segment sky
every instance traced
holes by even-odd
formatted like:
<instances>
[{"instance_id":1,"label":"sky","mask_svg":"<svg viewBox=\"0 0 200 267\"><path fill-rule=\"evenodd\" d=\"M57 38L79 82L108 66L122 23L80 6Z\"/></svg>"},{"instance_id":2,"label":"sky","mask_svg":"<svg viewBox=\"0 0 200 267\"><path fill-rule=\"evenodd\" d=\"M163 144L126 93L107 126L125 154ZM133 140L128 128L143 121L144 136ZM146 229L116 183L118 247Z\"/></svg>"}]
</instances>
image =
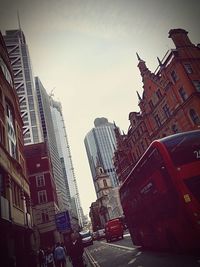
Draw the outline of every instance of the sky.
<instances>
[{"instance_id":1,"label":"sky","mask_svg":"<svg viewBox=\"0 0 200 267\"><path fill-rule=\"evenodd\" d=\"M158 67L157 57L162 59L167 51L174 47L172 40L168 38L169 29L182 28L189 32L189 37L194 44L200 43L200 21L199 17L200 5L200 0L115 0L11 0L0 0L0 27L2 34L6 30L18 28L17 12L19 12L21 27L26 37L31 59L34 76L38 76L48 92L53 92L55 99L61 102L67 132L82 206L84 213L88 215L90 205L96 198L91 174L84 144L85 135L94 127L94 119L100 117L105 117L111 122L115 121L122 131L127 132L129 125L128 117L130 112L139 111L136 90L141 94L143 90L141 77L137 66L138 62L136 55L137 51L152 72Z\"/></svg>"}]
</instances>

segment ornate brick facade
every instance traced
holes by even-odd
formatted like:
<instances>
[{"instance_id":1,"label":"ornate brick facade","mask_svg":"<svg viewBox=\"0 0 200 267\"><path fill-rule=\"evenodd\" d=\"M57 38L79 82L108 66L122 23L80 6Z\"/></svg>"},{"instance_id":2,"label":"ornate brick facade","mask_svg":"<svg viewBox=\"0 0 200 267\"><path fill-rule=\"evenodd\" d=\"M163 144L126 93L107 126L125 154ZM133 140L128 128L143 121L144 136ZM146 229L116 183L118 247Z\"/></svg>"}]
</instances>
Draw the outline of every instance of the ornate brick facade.
<instances>
[{"instance_id":1,"label":"ornate brick facade","mask_svg":"<svg viewBox=\"0 0 200 267\"><path fill-rule=\"evenodd\" d=\"M132 112L129 114L130 126L127 134L121 135L116 126L117 147L114 158L114 163L120 183L126 178L130 171L147 148L152 141L174 133L192 130L196 129L200 127L200 46L193 44L187 36L188 32L182 29L173 29L169 31L169 39L171 37L176 47L168 51L162 60L158 59L159 65L154 73L147 68L145 61L140 58L137 53L139 71L142 77L143 87L143 93L141 97L137 91L140 110L139 112Z\"/></svg>"}]
</instances>

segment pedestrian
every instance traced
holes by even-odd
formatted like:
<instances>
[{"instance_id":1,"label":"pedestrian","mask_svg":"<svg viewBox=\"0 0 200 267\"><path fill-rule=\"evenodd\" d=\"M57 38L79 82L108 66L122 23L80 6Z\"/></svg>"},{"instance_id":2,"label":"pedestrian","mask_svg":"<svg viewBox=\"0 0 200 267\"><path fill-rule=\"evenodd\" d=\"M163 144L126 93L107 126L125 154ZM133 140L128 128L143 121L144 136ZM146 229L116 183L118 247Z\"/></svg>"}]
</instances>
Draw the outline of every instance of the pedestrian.
<instances>
[{"instance_id":1,"label":"pedestrian","mask_svg":"<svg viewBox=\"0 0 200 267\"><path fill-rule=\"evenodd\" d=\"M57 242L56 247L54 251L54 255L55 263L56 267L65 267L66 263L66 256L64 248L60 245L60 242Z\"/></svg>"},{"instance_id":2,"label":"pedestrian","mask_svg":"<svg viewBox=\"0 0 200 267\"><path fill-rule=\"evenodd\" d=\"M80 237L79 233L72 233L71 236L71 242L69 248L69 255L71 259L73 267L84 267L83 256L84 250L81 237Z\"/></svg>"},{"instance_id":3,"label":"pedestrian","mask_svg":"<svg viewBox=\"0 0 200 267\"><path fill-rule=\"evenodd\" d=\"M48 248L46 254L46 266L49 267L54 267L54 258L53 253L51 249L52 248Z\"/></svg>"},{"instance_id":4,"label":"pedestrian","mask_svg":"<svg viewBox=\"0 0 200 267\"><path fill-rule=\"evenodd\" d=\"M45 267L45 255L44 250L40 247L38 254L38 257L39 267Z\"/></svg>"}]
</instances>

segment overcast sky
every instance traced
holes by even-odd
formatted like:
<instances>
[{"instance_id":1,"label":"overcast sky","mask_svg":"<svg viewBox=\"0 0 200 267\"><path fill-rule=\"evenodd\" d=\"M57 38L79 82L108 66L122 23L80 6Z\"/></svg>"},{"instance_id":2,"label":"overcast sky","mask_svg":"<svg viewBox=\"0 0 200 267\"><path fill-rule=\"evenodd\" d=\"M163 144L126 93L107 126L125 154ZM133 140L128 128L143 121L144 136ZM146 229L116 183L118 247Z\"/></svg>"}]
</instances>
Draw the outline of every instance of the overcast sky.
<instances>
[{"instance_id":1,"label":"overcast sky","mask_svg":"<svg viewBox=\"0 0 200 267\"><path fill-rule=\"evenodd\" d=\"M54 98L61 102L73 160L82 206L85 214L89 214L90 203L96 200L94 188L84 145L84 137L93 127L94 119L98 117L106 117L110 122L114 121L126 134L129 124L128 116L131 111L138 111L138 102L136 91L142 92L142 83L137 64L136 52L145 60L148 67L153 71L157 68L157 56L162 59L169 48L174 48L172 40L168 38L168 31L173 28L183 28L189 32L189 37L194 44L200 43L200 0L194 0L109 0L30 0L0 1L0 27L3 34L5 30L18 28L17 10L20 14L21 27L25 34L30 53L34 75L39 77L48 93L54 88Z\"/></svg>"}]
</instances>

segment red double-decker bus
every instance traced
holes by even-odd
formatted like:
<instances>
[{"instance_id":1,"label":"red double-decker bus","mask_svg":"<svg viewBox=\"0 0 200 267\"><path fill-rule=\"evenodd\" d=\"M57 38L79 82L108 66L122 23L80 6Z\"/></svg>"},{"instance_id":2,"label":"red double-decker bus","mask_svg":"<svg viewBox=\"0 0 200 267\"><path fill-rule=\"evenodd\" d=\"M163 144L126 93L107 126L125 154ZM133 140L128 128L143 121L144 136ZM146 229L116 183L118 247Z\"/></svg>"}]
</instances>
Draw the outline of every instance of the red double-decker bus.
<instances>
[{"instance_id":1,"label":"red double-decker bus","mask_svg":"<svg viewBox=\"0 0 200 267\"><path fill-rule=\"evenodd\" d=\"M126 179L120 188L120 198L127 224L134 244L145 248L156 249L162 249L170 251L187 251L200 250L200 131L196 130L172 135L161 139L153 141L149 147L131 171Z\"/></svg>"}]
</instances>

